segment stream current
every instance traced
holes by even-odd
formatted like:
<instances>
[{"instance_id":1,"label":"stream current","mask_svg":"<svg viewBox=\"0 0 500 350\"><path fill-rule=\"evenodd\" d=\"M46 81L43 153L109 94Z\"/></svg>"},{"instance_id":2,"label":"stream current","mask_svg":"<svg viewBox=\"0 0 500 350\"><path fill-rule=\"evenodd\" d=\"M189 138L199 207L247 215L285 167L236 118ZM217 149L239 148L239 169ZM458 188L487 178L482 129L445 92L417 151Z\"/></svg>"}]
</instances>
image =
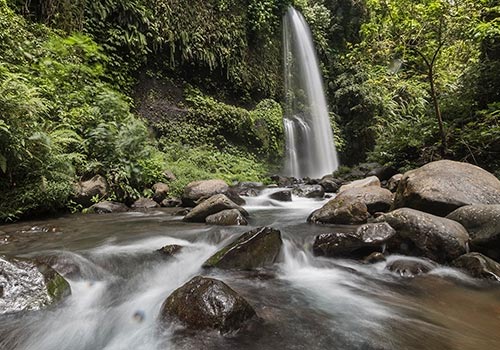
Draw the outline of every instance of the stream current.
<instances>
[{"instance_id":1,"label":"stream current","mask_svg":"<svg viewBox=\"0 0 500 350\"><path fill-rule=\"evenodd\" d=\"M251 215L249 227L219 227L185 223L168 209L103 215L73 215L55 219L4 226L0 227L0 254L30 257L41 255L57 256L63 267L59 272L67 277L73 294L57 305L43 310L0 316L0 350L86 350L227 349L275 350L280 349L358 349L362 350L383 349L475 349L488 350L500 349L500 286L472 279L457 270L445 267L438 268L425 275L407 279L385 270L386 262L367 265L355 261L314 257L310 251L316 234L354 229L350 227L312 225L304 223L308 214L325 202L293 197L294 202L282 203L268 198L269 191L256 198L247 198L246 208ZM161 305L171 292L199 274L221 279L247 299L261 319L249 329L227 336L222 336L215 332L188 332L176 323L165 329L159 326L158 316ZM244 232L259 226L271 226L281 231L284 242L279 262L272 268L252 272L240 271L203 270L201 266L208 257ZM152 252L168 244L178 244L186 247L177 255L167 260ZM397 257L389 256L388 262Z\"/></svg>"}]
</instances>

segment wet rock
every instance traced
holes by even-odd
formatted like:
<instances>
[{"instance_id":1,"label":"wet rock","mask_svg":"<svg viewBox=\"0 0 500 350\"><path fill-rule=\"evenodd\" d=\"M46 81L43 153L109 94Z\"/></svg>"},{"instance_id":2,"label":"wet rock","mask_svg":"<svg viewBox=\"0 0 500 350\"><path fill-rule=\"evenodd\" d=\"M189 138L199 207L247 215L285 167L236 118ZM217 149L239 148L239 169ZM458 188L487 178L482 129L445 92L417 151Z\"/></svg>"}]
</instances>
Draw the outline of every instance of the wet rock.
<instances>
[{"instance_id":1,"label":"wet rock","mask_svg":"<svg viewBox=\"0 0 500 350\"><path fill-rule=\"evenodd\" d=\"M169 191L169 186L166 184L161 182L157 182L159 183L154 184L152 188L154 192L153 199L153 200L159 204L161 204L163 200L167 198Z\"/></svg>"},{"instance_id":2,"label":"wet rock","mask_svg":"<svg viewBox=\"0 0 500 350\"><path fill-rule=\"evenodd\" d=\"M386 222L397 231L397 236L401 239L401 243L396 247L390 248L397 252L410 255L420 255L441 263L450 261L465 253L469 239L469 235L463 226L457 222L412 209L406 208L401 208L381 216L374 221L379 222Z\"/></svg>"},{"instance_id":3,"label":"wet rock","mask_svg":"<svg viewBox=\"0 0 500 350\"><path fill-rule=\"evenodd\" d=\"M297 179L296 179L292 177L288 177L277 175L273 175L272 177L271 175L271 180L279 187L290 187L294 185L294 184L298 182Z\"/></svg>"},{"instance_id":4,"label":"wet rock","mask_svg":"<svg viewBox=\"0 0 500 350\"><path fill-rule=\"evenodd\" d=\"M241 212L244 216L248 216L248 214L243 208L239 206L223 194L217 194L204 201L191 210L184 218L183 221L194 222L205 222L205 219L209 216L228 209L236 209Z\"/></svg>"},{"instance_id":5,"label":"wet rock","mask_svg":"<svg viewBox=\"0 0 500 350\"><path fill-rule=\"evenodd\" d=\"M92 212L100 214L115 213L120 213L129 211L129 209L125 204L117 202L107 201L103 201L93 205L88 209Z\"/></svg>"},{"instance_id":6,"label":"wet rock","mask_svg":"<svg viewBox=\"0 0 500 350\"><path fill-rule=\"evenodd\" d=\"M168 199L164 199L161 203L161 206L164 207L168 208L179 207L182 205L182 200L181 200L178 198L166 198Z\"/></svg>"},{"instance_id":7,"label":"wet rock","mask_svg":"<svg viewBox=\"0 0 500 350\"><path fill-rule=\"evenodd\" d=\"M375 186L380 187L381 185L380 180L375 176L370 176L370 177L359 180L353 181L345 185L341 186L339 190L339 194L343 192L344 191L355 188L362 188L371 186Z\"/></svg>"},{"instance_id":8,"label":"wet rock","mask_svg":"<svg viewBox=\"0 0 500 350\"><path fill-rule=\"evenodd\" d=\"M55 270L65 278L75 279L80 277L82 273L80 266L72 259L68 256L63 254L57 254L55 255L48 255L38 256L32 261L36 261L37 264L44 264L49 266Z\"/></svg>"},{"instance_id":9,"label":"wet rock","mask_svg":"<svg viewBox=\"0 0 500 350\"><path fill-rule=\"evenodd\" d=\"M315 211L308 217L307 221L312 223L335 224L361 224L366 222L369 216L368 210L366 204L362 201L356 198L348 197L339 199L336 197L329 201L321 208Z\"/></svg>"},{"instance_id":10,"label":"wet rock","mask_svg":"<svg viewBox=\"0 0 500 350\"><path fill-rule=\"evenodd\" d=\"M275 263L280 251L282 244L281 234L279 230L267 227L261 227L245 233L236 240L219 251L207 260L202 266L207 268L214 267L225 269L243 269L248 270L263 267L270 266Z\"/></svg>"},{"instance_id":11,"label":"wet rock","mask_svg":"<svg viewBox=\"0 0 500 350\"><path fill-rule=\"evenodd\" d=\"M382 188L378 186L369 186L367 187L351 188L343 191L338 194L337 197L340 200L346 200L347 198L356 199L362 201L367 207L369 213L374 214L377 212L385 212L389 211L393 203L393 194L389 190Z\"/></svg>"},{"instance_id":12,"label":"wet rock","mask_svg":"<svg viewBox=\"0 0 500 350\"><path fill-rule=\"evenodd\" d=\"M500 261L500 205L471 205L458 208L446 217L460 223L467 229L471 238L471 245L472 249L480 252L496 260Z\"/></svg>"},{"instance_id":13,"label":"wet rock","mask_svg":"<svg viewBox=\"0 0 500 350\"><path fill-rule=\"evenodd\" d=\"M224 180L204 180L202 181L197 181L189 183L184 190L182 198L183 205L189 207L197 205L200 199L208 198L216 194L228 192L229 187Z\"/></svg>"},{"instance_id":14,"label":"wet rock","mask_svg":"<svg viewBox=\"0 0 500 350\"><path fill-rule=\"evenodd\" d=\"M374 264L379 262L386 261L386 259L383 253L379 252L374 252L372 253L363 259L363 263L368 264Z\"/></svg>"},{"instance_id":15,"label":"wet rock","mask_svg":"<svg viewBox=\"0 0 500 350\"><path fill-rule=\"evenodd\" d=\"M390 262L386 265L386 269L399 275L402 277L409 278L415 277L415 276L427 273L433 269L437 267L437 265L430 261L411 259L397 259Z\"/></svg>"},{"instance_id":16,"label":"wet rock","mask_svg":"<svg viewBox=\"0 0 500 350\"><path fill-rule=\"evenodd\" d=\"M397 174L393 176L388 180L387 188L392 192L396 192L400 182L403 177L403 174Z\"/></svg>"},{"instance_id":17,"label":"wet rock","mask_svg":"<svg viewBox=\"0 0 500 350\"><path fill-rule=\"evenodd\" d=\"M193 209L191 208L183 208L178 210L171 214L174 216L185 216Z\"/></svg>"},{"instance_id":18,"label":"wet rock","mask_svg":"<svg viewBox=\"0 0 500 350\"><path fill-rule=\"evenodd\" d=\"M167 245L157 250L157 252L162 254L163 256L168 257L172 257L180 252L183 248L183 246L173 244L171 245Z\"/></svg>"},{"instance_id":19,"label":"wet rock","mask_svg":"<svg viewBox=\"0 0 500 350\"><path fill-rule=\"evenodd\" d=\"M474 165L447 160L442 160L427 164L420 168L405 173L397 190L394 204L395 208L408 207L441 216L445 216L460 207L473 204L500 204L500 180L490 173Z\"/></svg>"},{"instance_id":20,"label":"wet rock","mask_svg":"<svg viewBox=\"0 0 500 350\"><path fill-rule=\"evenodd\" d=\"M219 225L223 226L240 225L248 225L247 221L240 211L236 209L228 209L209 216L206 218L205 222L210 225Z\"/></svg>"},{"instance_id":21,"label":"wet rock","mask_svg":"<svg viewBox=\"0 0 500 350\"><path fill-rule=\"evenodd\" d=\"M173 319L178 319L187 327L193 329L212 329L225 333L238 330L249 320L256 315L255 311L245 299L223 282L215 279L200 276L196 276L184 285L173 292L162 305L160 313L160 321L167 322Z\"/></svg>"},{"instance_id":22,"label":"wet rock","mask_svg":"<svg viewBox=\"0 0 500 350\"><path fill-rule=\"evenodd\" d=\"M292 201L292 191L290 190L283 190L272 193L269 197L271 198L271 199L284 202L288 202Z\"/></svg>"},{"instance_id":23,"label":"wet rock","mask_svg":"<svg viewBox=\"0 0 500 350\"><path fill-rule=\"evenodd\" d=\"M319 181L319 185L321 185L326 193L333 193L337 192L342 184L342 181L334 178L332 175L326 175Z\"/></svg>"},{"instance_id":24,"label":"wet rock","mask_svg":"<svg viewBox=\"0 0 500 350\"><path fill-rule=\"evenodd\" d=\"M392 176L396 175L398 172L394 167L390 166L382 166L374 169L367 173L367 176L375 176L381 181L385 181L389 180Z\"/></svg>"},{"instance_id":25,"label":"wet rock","mask_svg":"<svg viewBox=\"0 0 500 350\"><path fill-rule=\"evenodd\" d=\"M500 264L489 258L479 253L473 253L465 254L456 259L452 262L452 266L462 269L466 271L472 276L476 278L481 278L488 279L500 282Z\"/></svg>"},{"instance_id":26,"label":"wet rock","mask_svg":"<svg viewBox=\"0 0 500 350\"><path fill-rule=\"evenodd\" d=\"M74 185L74 191L75 193L73 199L76 203L80 204L84 207L88 207L92 205L92 200L94 197L103 198L108 195L108 185L106 179L100 175L95 175L92 179L85 181L81 181Z\"/></svg>"},{"instance_id":27,"label":"wet rock","mask_svg":"<svg viewBox=\"0 0 500 350\"><path fill-rule=\"evenodd\" d=\"M49 266L43 263L28 259L12 258L8 259L0 256L0 284L3 290L3 295L0 299L0 314L10 313L28 310L38 310L61 300L72 292L67 281L53 269Z\"/></svg>"},{"instance_id":28,"label":"wet rock","mask_svg":"<svg viewBox=\"0 0 500 350\"><path fill-rule=\"evenodd\" d=\"M147 198L139 198L133 203L131 207L134 209L151 209L160 207L160 205L155 201L151 199Z\"/></svg>"},{"instance_id":29,"label":"wet rock","mask_svg":"<svg viewBox=\"0 0 500 350\"><path fill-rule=\"evenodd\" d=\"M379 252L383 251L383 247L396 235L396 231L386 223L371 224L371 223L360 226L356 231L350 232L340 232L321 234L316 237L313 246L313 253L318 256L339 257L361 259L374 252Z\"/></svg>"},{"instance_id":30,"label":"wet rock","mask_svg":"<svg viewBox=\"0 0 500 350\"><path fill-rule=\"evenodd\" d=\"M235 189L240 196L255 197L259 195L261 191L264 187L263 183L259 182L241 182L236 185Z\"/></svg>"},{"instance_id":31,"label":"wet rock","mask_svg":"<svg viewBox=\"0 0 500 350\"><path fill-rule=\"evenodd\" d=\"M299 197L312 198L323 198L325 192L322 186L320 185L299 185L293 188L293 194Z\"/></svg>"}]
</instances>

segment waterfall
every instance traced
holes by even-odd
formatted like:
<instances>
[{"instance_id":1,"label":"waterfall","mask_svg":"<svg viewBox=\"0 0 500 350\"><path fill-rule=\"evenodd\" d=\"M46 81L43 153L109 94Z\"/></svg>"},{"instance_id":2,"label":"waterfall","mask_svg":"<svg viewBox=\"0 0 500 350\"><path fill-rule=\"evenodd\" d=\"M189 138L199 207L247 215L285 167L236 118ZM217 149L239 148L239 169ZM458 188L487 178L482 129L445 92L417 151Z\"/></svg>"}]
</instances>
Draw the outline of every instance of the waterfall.
<instances>
[{"instance_id":1,"label":"waterfall","mask_svg":"<svg viewBox=\"0 0 500 350\"><path fill-rule=\"evenodd\" d=\"M310 30L303 16L291 6L284 17L283 36L284 47L285 97L286 101L284 123L286 143L286 156L285 171L287 175L299 178L306 177L319 178L334 171L338 168L338 161L329 118L329 113L324 93L322 80Z\"/></svg>"}]
</instances>

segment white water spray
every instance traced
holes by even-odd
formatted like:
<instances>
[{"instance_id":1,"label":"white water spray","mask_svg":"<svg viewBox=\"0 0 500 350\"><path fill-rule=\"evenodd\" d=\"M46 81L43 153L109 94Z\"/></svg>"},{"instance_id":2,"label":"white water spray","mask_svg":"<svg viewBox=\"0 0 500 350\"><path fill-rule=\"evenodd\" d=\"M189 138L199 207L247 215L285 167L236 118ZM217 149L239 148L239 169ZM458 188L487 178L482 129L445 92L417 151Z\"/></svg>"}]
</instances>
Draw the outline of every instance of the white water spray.
<instances>
[{"instance_id":1,"label":"white water spray","mask_svg":"<svg viewBox=\"0 0 500 350\"><path fill-rule=\"evenodd\" d=\"M329 118L329 114L324 93L322 80L310 30L303 16L291 6L284 17L284 33L283 31L286 101L286 107L284 123L285 127L286 149L286 160L285 171L287 175L299 178L306 177L319 178L334 171L338 168L338 159Z\"/></svg>"}]
</instances>

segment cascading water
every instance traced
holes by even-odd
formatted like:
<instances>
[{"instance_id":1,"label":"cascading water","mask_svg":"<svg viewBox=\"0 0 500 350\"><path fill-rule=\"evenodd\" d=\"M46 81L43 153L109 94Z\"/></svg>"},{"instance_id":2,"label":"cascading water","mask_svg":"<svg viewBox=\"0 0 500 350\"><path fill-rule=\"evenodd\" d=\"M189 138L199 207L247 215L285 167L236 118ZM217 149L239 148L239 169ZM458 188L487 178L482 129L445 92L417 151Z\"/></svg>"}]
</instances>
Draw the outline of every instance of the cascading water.
<instances>
[{"instance_id":1,"label":"cascading water","mask_svg":"<svg viewBox=\"0 0 500 350\"><path fill-rule=\"evenodd\" d=\"M286 159L285 171L287 175L298 178L307 177L318 178L336 170L339 165L329 118L329 114L324 93L322 80L310 30L303 16L291 6L284 17L284 32L283 30L286 103L285 117Z\"/></svg>"}]
</instances>

